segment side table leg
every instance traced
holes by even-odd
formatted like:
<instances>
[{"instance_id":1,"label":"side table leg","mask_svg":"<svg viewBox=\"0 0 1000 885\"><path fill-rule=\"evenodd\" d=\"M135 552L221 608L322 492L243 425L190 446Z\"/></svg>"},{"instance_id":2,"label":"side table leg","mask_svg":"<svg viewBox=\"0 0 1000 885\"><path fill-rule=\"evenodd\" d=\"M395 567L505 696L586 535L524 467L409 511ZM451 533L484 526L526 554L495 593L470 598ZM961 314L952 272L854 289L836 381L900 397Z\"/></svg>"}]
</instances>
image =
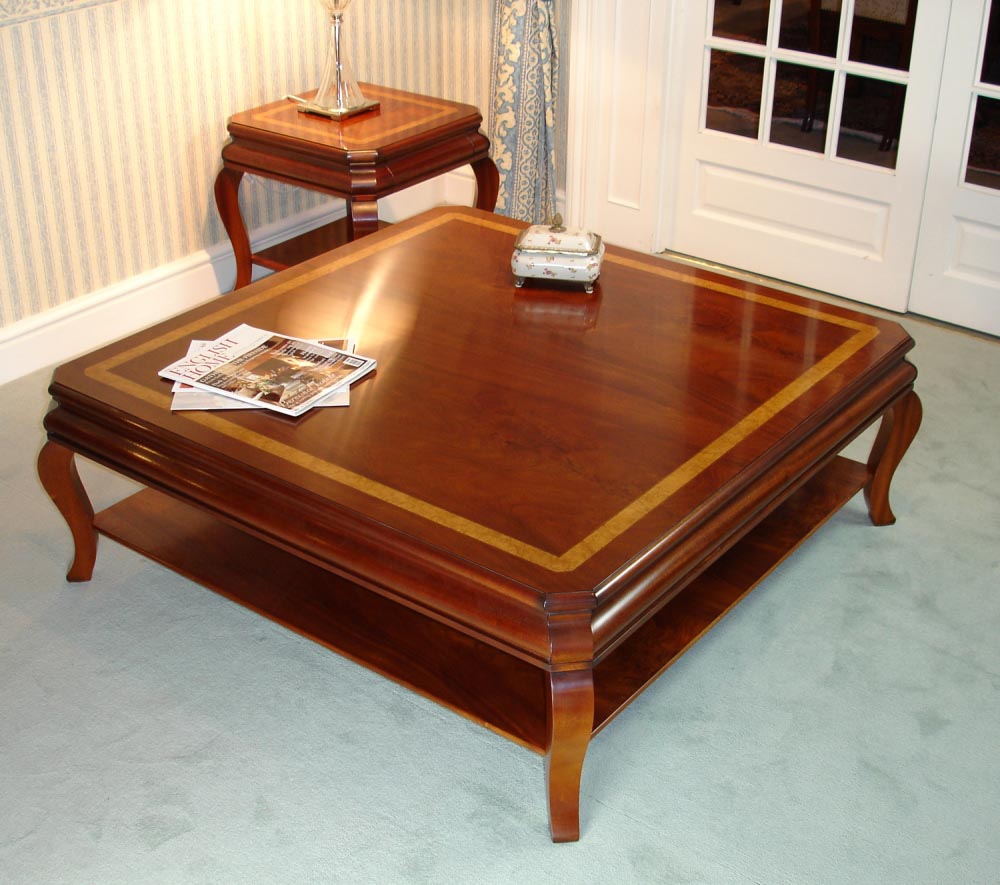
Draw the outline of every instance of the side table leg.
<instances>
[{"instance_id":1,"label":"side table leg","mask_svg":"<svg viewBox=\"0 0 1000 885\"><path fill-rule=\"evenodd\" d=\"M234 289L242 288L250 283L252 274L252 266L250 242L239 205L239 188L243 173L223 166L216 179L214 189L217 208L232 245L236 263L236 277Z\"/></svg>"},{"instance_id":2,"label":"side table leg","mask_svg":"<svg viewBox=\"0 0 1000 885\"><path fill-rule=\"evenodd\" d=\"M69 526L75 545L74 559L67 575L67 580L73 582L83 582L91 579L96 558L97 536L94 526L94 513L92 505L80 479L75 463L73 450L48 440L38 455L37 470L40 481Z\"/></svg>"},{"instance_id":3,"label":"side table leg","mask_svg":"<svg viewBox=\"0 0 1000 885\"><path fill-rule=\"evenodd\" d=\"M889 489L894 473L918 431L922 417L922 404L916 393L911 390L888 411L884 414L868 461L869 479L864 488L865 498L872 523L880 526L893 524L896 520L889 503Z\"/></svg>"},{"instance_id":4,"label":"side table leg","mask_svg":"<svg viewBox=\"0 0 1000 885\"><path fill-rule=\"evenodd\" d=\"M494 162L489 156L472 164L472 168L477 182L477 191L475 207L492 213L495 208L499 192L499 175L498 170Z\"/></svg>"},{"instance_id":5,"label":"side table leg","mask_svg":"<svg viewBox=\"0 0 1000 885\"><path fill-rule=\"evenodd\" d=\"M585 756L593 730L594 702L593 673L591 669L575 670L549 673L548 730L545 766L551 836L554 842L578 841L580 834L579 813L581 776Z\"/></svg>"},{"instance_id":6,"label":"side table leg","mask_svg":"<svg viewBox=\"0 0 1000 885\"><path fill-rule=\"evenodd\" d=\"M349 239L354 240L374 232L378 231L378 205L376 200L370 199L349 199L348 203L349 213Z\"/></svg>"}]
</instances>

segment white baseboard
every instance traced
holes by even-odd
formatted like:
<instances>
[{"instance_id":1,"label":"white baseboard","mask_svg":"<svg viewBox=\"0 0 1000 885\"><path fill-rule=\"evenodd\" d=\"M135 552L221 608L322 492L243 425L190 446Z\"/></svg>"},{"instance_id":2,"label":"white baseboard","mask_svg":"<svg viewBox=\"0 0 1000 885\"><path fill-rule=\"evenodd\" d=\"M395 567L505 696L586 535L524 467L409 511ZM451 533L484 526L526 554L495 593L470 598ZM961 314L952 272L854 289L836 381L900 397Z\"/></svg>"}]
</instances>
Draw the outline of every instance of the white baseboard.
<instances>
[{"instance_id":1,"label":"white baseboard","mask_svg":"<svg viewBox=\"0 0 1000 885\"><path fill-rule=\"evenodd\" d=\"M226 242L75 299L61 306L31 317L0 330L0 385L45 367L63 362L212 299L231 289L235 278L235 261L230 244ZM318 207L253 232L254 249L263 248L345 215L343 203L339 202ZM255 278L265 274L255 267Z\"/></svg>"},{"instance_id":2,"label":"white baseboard","mask_svg":"<svg viewBox=\"0 0 1000 885\"><path fill-rule=\"evenodd\" d=\"M207 301L231 289L235 276L235 261L228 241L103 289L78 297L63 305L0 329L0 385L45 367L61 363ZM380 200L380 218L397 221L437 205L452 202L471 204L476 184L470 171L458 170ZM253 249L261 249L346 215L343 201L334 201L252 232ZM268 272L254 267L255 279Z\"/></svg>"}]
</instances>

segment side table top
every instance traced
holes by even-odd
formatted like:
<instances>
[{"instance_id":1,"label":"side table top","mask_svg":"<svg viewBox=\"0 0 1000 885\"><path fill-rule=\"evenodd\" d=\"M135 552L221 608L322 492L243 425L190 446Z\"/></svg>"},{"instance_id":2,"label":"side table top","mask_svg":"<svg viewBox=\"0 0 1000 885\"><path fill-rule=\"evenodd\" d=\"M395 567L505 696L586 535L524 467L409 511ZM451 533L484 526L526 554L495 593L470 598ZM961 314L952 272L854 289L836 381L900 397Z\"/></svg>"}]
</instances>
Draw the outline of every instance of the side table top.
<instances>
[{"instance_id":1,"label":"side table top","mask_svg":"<svg viewBox=\"0 0 1000 885\"><path fill-rule=\"evenodd\" d=\"M300 145L305 142L323 150L348 154L356 152L373 152L384 159L401 150L412 150L413 143L445 137L456 132L477 132L482 123L482 115L475 106L371 84L361 86L366 97L377 99L381 103L378 109L337 120L300 112L295 101L283 99L235 114L230 118L228 129L233 138L274 142L292 140Z\"/></svg>"}]
</instances>

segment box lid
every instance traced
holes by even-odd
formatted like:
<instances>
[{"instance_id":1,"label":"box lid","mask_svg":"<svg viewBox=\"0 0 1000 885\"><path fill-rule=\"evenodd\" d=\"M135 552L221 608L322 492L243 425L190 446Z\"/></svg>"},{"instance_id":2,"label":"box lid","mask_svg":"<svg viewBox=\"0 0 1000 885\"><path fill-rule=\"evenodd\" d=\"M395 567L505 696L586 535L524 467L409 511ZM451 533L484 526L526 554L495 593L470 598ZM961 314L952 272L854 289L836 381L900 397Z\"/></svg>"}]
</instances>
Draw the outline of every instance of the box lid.
<instances>
[{"instance_id":1,"label":"box lid","mask_svg":"<svg viewBox=\"0 0 1000 885\"><path fill-rule=\"evenodd\" d=\"M522 231L515 240L515 249L523 251L545 253L567 253L585 255L597 254L601 244L600 236L584 229L568 229L563 226L561 216L555 215L552 225L534 225Z\"/></svg>"}]
</instances>

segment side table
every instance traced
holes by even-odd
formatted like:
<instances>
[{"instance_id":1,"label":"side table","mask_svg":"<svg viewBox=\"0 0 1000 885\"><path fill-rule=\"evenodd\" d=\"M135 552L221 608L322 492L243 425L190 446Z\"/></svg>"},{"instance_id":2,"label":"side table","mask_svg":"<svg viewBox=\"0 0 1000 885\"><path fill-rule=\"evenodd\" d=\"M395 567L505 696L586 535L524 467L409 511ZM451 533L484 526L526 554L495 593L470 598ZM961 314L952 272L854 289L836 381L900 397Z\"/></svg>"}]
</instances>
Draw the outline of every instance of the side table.
<instances>
[{"instance_id":1,"label":"side table","mask_svg":"<svg viewBox=\"0 0 1000 885\"><path fill-rule=\"evenodd\" d=\"M370 84L362 84L365 95L380 101L379 109L339 121L300 112L295 102L285 99L231 116L227 129L231 137L222 150L223 166L215 181L215 197L219 213L234 249L237 271L235 289L249 284L253 263L278 271L314 255L379 229L378 199L467 164L472 166L477 185L476 208L494 211L499 187L498 170L489 155L489 140L480 130L482 115L474 106ZM240 183L245 172L344 198L349 209L345 219L258 253L252 252L238 197Z\"/></svg>"}]
</instances>

